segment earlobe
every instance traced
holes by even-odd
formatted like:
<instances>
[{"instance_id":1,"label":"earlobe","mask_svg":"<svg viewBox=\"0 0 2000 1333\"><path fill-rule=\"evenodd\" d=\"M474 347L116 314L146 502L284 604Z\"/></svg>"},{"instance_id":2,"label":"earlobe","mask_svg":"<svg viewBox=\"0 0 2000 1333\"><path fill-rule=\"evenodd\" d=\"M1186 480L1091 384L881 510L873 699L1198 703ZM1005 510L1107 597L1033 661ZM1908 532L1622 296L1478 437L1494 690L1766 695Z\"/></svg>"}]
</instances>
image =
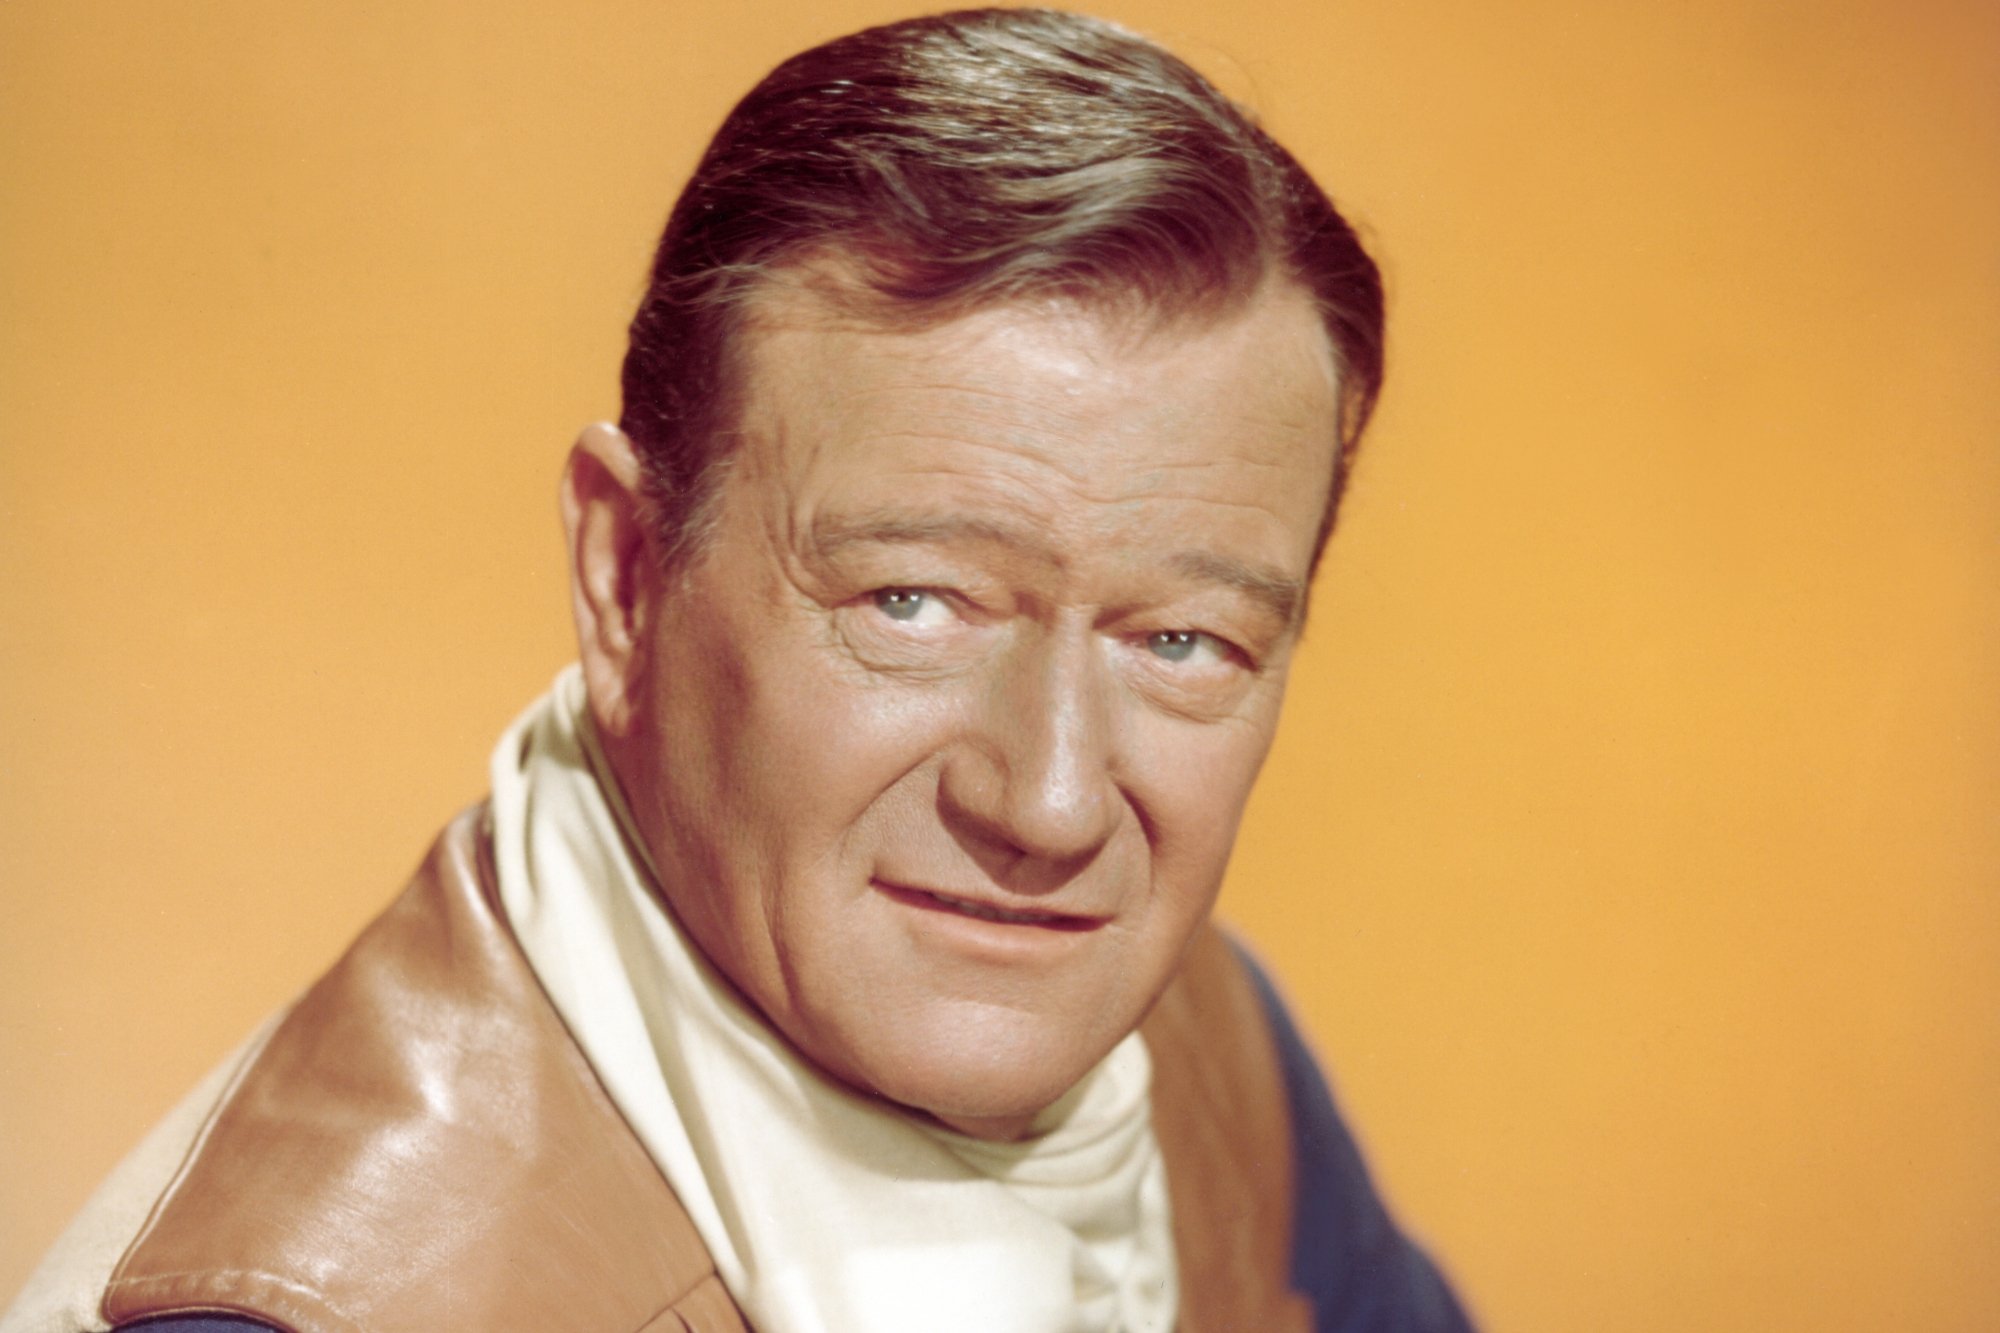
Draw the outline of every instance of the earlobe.
<instances>
[{"instance_id":1,"label":"earlobe","mask_svg":"<svg viewBox=\"0 0 2000 1333\"><path fill-rule=\"evenodd\" d=\"M652 566L639 458L628 436L608 422L586 426L570 452L561 483L560 502L570 560L572 603L579 643L579 655L594 721L607 739L622 737L631 727L644 655L642 635Z\"/></svg>"}]
</instances>

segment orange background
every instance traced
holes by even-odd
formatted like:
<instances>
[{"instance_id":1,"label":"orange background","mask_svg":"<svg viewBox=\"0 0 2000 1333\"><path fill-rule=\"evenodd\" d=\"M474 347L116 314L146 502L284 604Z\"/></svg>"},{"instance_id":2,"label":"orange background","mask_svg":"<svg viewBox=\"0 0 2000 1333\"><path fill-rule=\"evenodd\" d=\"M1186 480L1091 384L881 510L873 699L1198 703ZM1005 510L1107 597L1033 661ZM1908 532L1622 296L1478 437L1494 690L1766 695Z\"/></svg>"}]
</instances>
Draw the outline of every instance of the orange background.
<instances>
[{"instance_id":1,"label":"orange background","mask_svg":"<svg viewBox=\"0 0 2000 1333\"><path fill-rule=\"evenodd\" d=\"M1394 291L1392 386L1326 569L1284 732L1248 823L1226 903L1284 977L1395 1200L1493 1330L1982 1330L2000 1326L2000 161L2000 8L1970 0L1695 0L1669 5L1281 0L1231 20L1209 4L1130 0L1101 10L1162 37L1256 105L1378 241ZM782 54L905 8L877 3L111 3L10 0L0 7L0 936L0 1299L127 1145L262 1014L294 993L401 881L437 824L480 792L491 740L571 653L552 482L576 427L613 412L622 328L667 204L726 105Z\"/></svg>"}]
</instances>

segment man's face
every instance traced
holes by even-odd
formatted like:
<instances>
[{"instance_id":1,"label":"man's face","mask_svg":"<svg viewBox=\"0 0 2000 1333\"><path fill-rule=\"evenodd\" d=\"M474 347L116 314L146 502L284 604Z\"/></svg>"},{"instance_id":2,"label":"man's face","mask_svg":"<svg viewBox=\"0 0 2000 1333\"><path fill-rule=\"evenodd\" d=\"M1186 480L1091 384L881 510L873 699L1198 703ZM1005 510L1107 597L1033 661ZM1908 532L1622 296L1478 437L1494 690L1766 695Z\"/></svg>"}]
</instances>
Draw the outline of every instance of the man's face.
<instances>
[{"instance_id":1,"label":"man's face","mask_svg":"<svg viewBox=\"0 0 2000 1333\"><path fill-rule=\"evenodd\" d=\"M1242 314L1139 335L1075 310L1000 308L917 333L838 325L802 296L767 312L746 341L743 441L721 487L711 543L690 571L663 577L645 562L628 683L634 720L611 750L674 911L708 957L797 1049L838 1078L976 1134L1015 1136L1140 1022L1212 904L1248 792L1273 734L1335 452L1335 384L1328 342L1304 295L1277 284Z\"/></svg>"}]
</instances>

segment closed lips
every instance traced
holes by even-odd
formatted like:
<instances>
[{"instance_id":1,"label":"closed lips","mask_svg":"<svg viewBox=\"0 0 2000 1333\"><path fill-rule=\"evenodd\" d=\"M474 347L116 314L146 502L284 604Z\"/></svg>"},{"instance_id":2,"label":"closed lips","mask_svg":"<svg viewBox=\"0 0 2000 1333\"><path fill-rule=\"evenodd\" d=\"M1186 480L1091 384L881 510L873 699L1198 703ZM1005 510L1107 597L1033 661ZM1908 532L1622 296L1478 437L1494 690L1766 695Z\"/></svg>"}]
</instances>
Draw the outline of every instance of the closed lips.
<instances>
[{"instance_id":1,"label":"closed lips","mask_svg":"<svg viewBox=\"0 0 2000 1333\"><path fill-rule=\"evenodd\" d=\"M1001 907L992 903L894 884L878 880L877 885L894 898L916 907L946 911L972 918L1006 924L1027 925L1059 930L1090 930L1101 924L1103 919L1064 913Z\"/></svg>"}]
</instances>

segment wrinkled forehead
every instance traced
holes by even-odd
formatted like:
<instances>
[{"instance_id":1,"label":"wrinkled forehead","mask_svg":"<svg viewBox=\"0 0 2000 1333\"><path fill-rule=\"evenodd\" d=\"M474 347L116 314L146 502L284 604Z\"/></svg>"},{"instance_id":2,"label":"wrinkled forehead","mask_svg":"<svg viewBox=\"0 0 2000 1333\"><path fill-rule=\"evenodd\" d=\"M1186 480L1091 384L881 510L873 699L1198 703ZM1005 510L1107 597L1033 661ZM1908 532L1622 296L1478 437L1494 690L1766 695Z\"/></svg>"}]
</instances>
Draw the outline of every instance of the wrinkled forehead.
<instances>
[{"instance_id":1,"label":"wrinkled forehead","mask_svg":"<svg viewBox=\"0 0 2000 1333\"><path fill-rule=\"evenodd\" d=\"M738 419L743 482L777 487L812 511L838 496L906 494L944 505L973 500L1019 511L1020 519L1105 522L1143 502L1160 521L1234 524L1243 513L1280 532L1262 544L1300 550L1309 564L1337 453L1337 377L1332 349L1308 295L1275 285L1241 309L1205 318L1142 318L1061 299L994 305L937 324L887 327L797 288L767 302L743 335Z\"/></svg>"},{"instance_id":2,"label":"wrinkled forehead","mask_svg":"<svg viewBox=\"0 0 2000 1333\"><path fill-rule=\"evenodd\" d=\"M1202 305L1160 305L1139 289L1124 287L1103 291L1036 290L1011 299L949 304L890 300L860 284L848 260L836 253L765 275L741 305L731 342L739 426L766 417L815 370L828 372L821 390L852 386L861 368L885 374L884 384L933 385L938 377L924 373L946 359L968 387L1001 395L1023 383L1021 349L1032 344L1039 388L1066 387L1069 398L1122 377L1138 387L1149 367L1164 364L1185 348L1202 349L1182 373L1204 374L1205 366L1253 344L1272 372L1312 390L1295 405L1304 413L1323 408L1329 429L1337 429L1339 362L1313 297L1303 286L1274 274L1250 291ZM1128 404L1136 426L1149 400L1140 394Z\"/></svg>"}]
</instances>

